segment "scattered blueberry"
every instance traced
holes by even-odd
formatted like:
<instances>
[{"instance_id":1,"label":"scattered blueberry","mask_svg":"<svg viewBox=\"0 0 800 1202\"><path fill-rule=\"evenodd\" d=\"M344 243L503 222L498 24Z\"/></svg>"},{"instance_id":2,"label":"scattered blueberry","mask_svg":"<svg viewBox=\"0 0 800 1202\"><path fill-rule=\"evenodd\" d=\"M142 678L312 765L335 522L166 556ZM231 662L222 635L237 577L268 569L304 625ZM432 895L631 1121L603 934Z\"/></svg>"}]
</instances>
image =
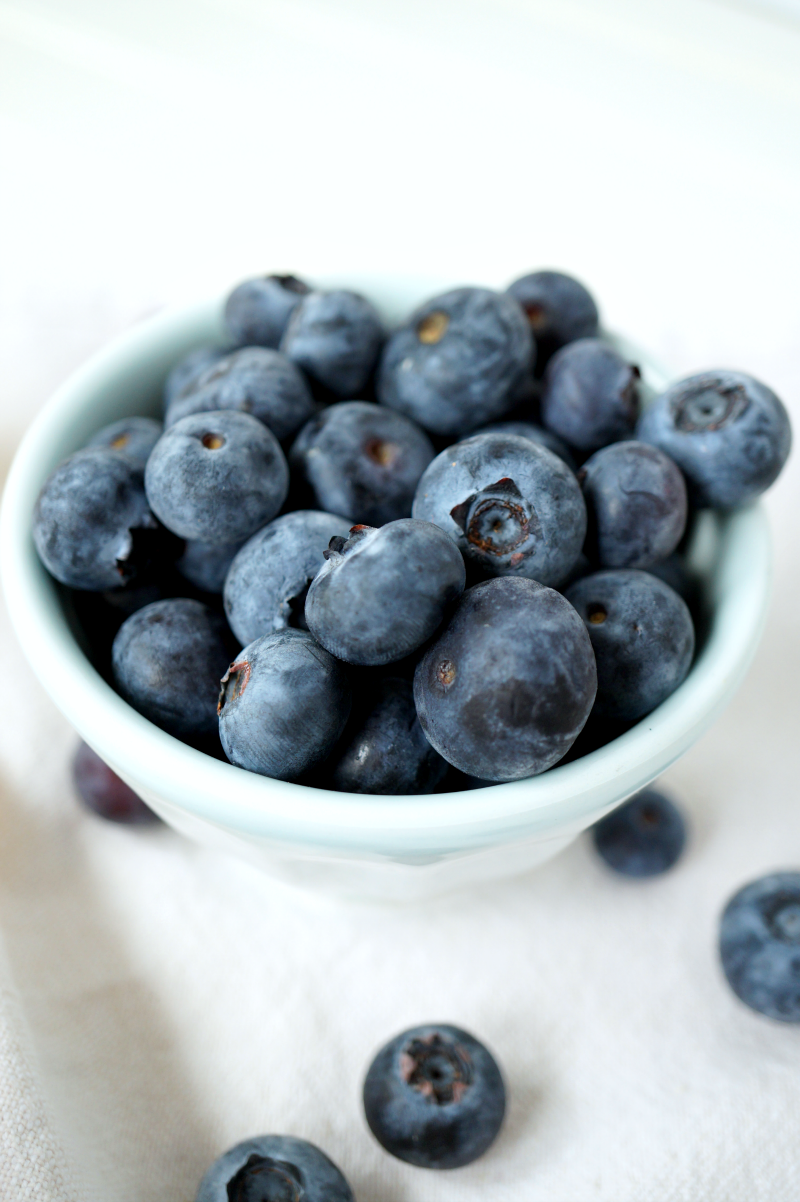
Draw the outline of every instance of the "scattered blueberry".
<instances>
[{"instance_id":1,"label":"scattered blueberry","mask_svg":"<svg viewBox=\"0 0 800 1202\"><path fill-rule=\"evenodd\" d=\"M490 433L509 435L515 435L529 439L545 447L563 460L572 471L577 472L575 461L569 449L564 441L551 431L533 422L518 420L511 420L494 423L475 431L475 435Z\"/></svg>"},{"instance_id":2,"label":"scattered blueberry","mask_svg":"<svg viewBox=\"0 0 800 1202\"><path fill-rule=\"evenodd\" d=\"M146 491L152 509L168 529L183 538L208 542L230 543L245 540L277 514L288 492L288 468L280 446L274 436L261 422L247 414L234 411L217 411L187 416L165 432L148 460L145 476Z\"/></svg>"},{"instance_id":3,"label":"scattered blueberry","mask_svg":"<svg viewBox=\"0 0 800 1202\"><path fill-rule=\"evenodd\" d=\"M218 1158L207 1171L199 1187L195 1202L354 1202L352 1191L339 1169L319 1148L307 1141L291 1136L266 1135L244 1140Z\"/></svg>"},{"instance_id":4,"label":"scattered blueberry","mask_svg":"<svg viewBox=\"0 0 800 1202\"><path fill-rule=\"evenodd\" d=\"M163 406L165 412L177 397L192 385L195 379L207 368L229 352L223 347L212 345L204 345L195 348L182 358L169 373L165 382L163 392Z\"/></svg>"},{"instance_id":5,"label":"scattered blueberry","mask_svg":"<svg viewBox=\"0 0 800 1202\"><path fill-rule=\"evenodd\" d=\"M673 553L683 535L687 519L687 493L683 475L674 462L657 448L637 441L625 441L612 444L596 452L584 464L579 475L588 513L588 532L587 549L602 568L649 568Z\"/></svg>"},{"instance_id":6,"label":"scattered blueberry","mask_svg":"<svg viewBox=\"0 0 800 1202\"><path fill-rule=\"evenodd\" d=\"M403 518L379 528L353 526L349 539L333 538L324 565L309 586L304 613L309 630L328 651L347 662L362 665L380 665L402 659L426 642L436 631L447 612L463 591L465 580L464 560L451 539L432 523Z\"/></svg>"},{"instance_id":7,"label":"scattered blueberry","mask_svg":"<svg viewBox=\"0 0 800 1202\"><path fill-rule=\"evenodd\" d=\"M410 417L429 431L439 435L460 437L482 425L503 416L513 404L521 381L529 375L536 353L530 329L517 303L507 296L484 288L466 287L439 295L418 308L401 328L392 334L384 350L377 379L378 400Z\"/></svg>"},{"instance_id":8,"label":"scattered blueberry","mask_svg":"<svg viewBox=\"0 0 800 1202\"><path fill-rule=\"evenodd\" d=\"M800 1022L800 872L781 872L762 877L739 890L727 904L720 922L720 953L723 969L729 984L738 997L752 1009L770 1018L785 1022Z\"/></svg>"},{"instance_id":9,"label":"scattered blueberry","mask_svg":"<svg viewBox=\"0 0 800 1202\"><path fill-rule=\"evenodd\" d=\"M233 649L224 619L199 601L182 597L153 603L137 611L122 624L112 646L112 669L116 689L132 707L159 727L178 737L198 736L215 732L217 723L217 704L220 680L228 667Z\"/></svg>"},{"instance_id":10,"label":"scattered blueberry","mask_svg":"<svg viewBox=\"0 0 800 1202\"><path fill-rule=\"evenodd\" d=\"M429 439L412 421L385 407L367 402L353 401L333 404L311 419L300 433L290 452L290 464L311 490L316 505L329 512L346 514L352 522L377 525L410 516L414 493L421 475L435 454Z\"/></svg>"},{"instance_id":11,"label":"scattered blueberry","mask_svg":"<svg viewBox=\"0 0 800 1202\"><path fill-rule=\"evenodd\" d=\"M334 535L347 538L350 521L330 513L313 510L296 510L279 517L264 527L245 543L231 564L224 586L225 612L232 630L243 646L266 634L292 627L305 628L305 600L309 585L325 562L324 553Z\"/></svg>"},{"instance_id":12,"label":"scattered blueberry","mask_svg":"<svg viewBox=\"0 0 800 1202\"><path fill-rule=\"evenodd\" d=\"M485 575L515 575L534 579L549 586L563 582L582 550L586 529L586 509L576 476L554 453L525 437L488 433L474 436L444 450L428 467L419 481L412 511L414 517L437 524L452 538L467 559Z\"/></svg>"},{"instance_id":13,"label":"scattered blueberry","mask_svg":"<svg viewBox=\"0 0 800 1202\"><path fill-rule=\"evenodd\" d=\"M668 798L654 789L645 789L595 824L593 834L595 846L602 859L616 872L632 877L643 878L661 874L673 866L679 858L685 845L686 829L682 814Z\"/></svg>"},{"instance_id":14,"label":"scattered blueberry","mask_svg":"<svg viewBox=\"0 0 800 1202\"><path fill-rule=\"evenodd\" d=\"M158 525L150 509L143 485L142 471L129 459L103 447L89 447L75 453L59 465L51 474L40 492L34 509L33 536L38 553L48 571L60 582L77 589L100 590L114 588L136 574L140 558L137 542L145 531L155 531Z\"/></svg>"},{"instance_id":15,"label":"scattered blueberry","mask_svg":"<svg viewBox=\"0 0 800 1202\"><path fill-rule=\"evenodd\" d=\"M598 334L599 317L596 304L590 293L579 281L561 272L545 270L529 274L514 281L506 291L523 307L537 344L537 369L541 371L555 351L575 340L594 337Z\"/></svg>"},{"instance_id":16,"label":"scattered blueberry","mask_svg":"<svg viewBox=\"0 0 800 1202\"><path fill-rule=\"evenodd\" d=\"M305 631L290 629L264 635L242 650L223 677L218 706L220 739L229 761L252 772L278 779L293 780L316 766L330 753L345 727L351 709L351 686L344 667Z\"/></svg>"},{"instance_id":17,"label":"scattered blueberry","mask_svg":"<svg viewBox=\"0 0 800 1202\"><path fill-rule=\"evenodd\" d=\"M382 322L373 304L355 292L340 290L328 292L312 292L305 296L292 314L280 344L281 351L312 378L338 396L348 399L358 395L367 385L378 359L384 336Z\"/></svg>"},{"instance_id":18,"label":"scattered blueberry","mask_svg":"<svg viewBox=\"0 0 800 1202\"><path fill-rule=\"evenodd\" d=\"M485 1046L463 1029L445 1024L428 1024L402 1032L382 1048L371 1063L364 1082L363 1099L366 1118L373 1135L389 1153L406 1162L423 1168L448 1169L466 1166L485 1153L498 1135L505 1114L505 1088L498 1064Z\"/></svg>"},{"instance_id":19,"label":"scattered blueberry","mask_svg":"<svg viewBox=\"0 0 800 1202\"><path fill-rule=\"evenodd\" d=\"M466 591L446 629L423 656L414 676L414 696L420 722L429 741L445 759L466 774L483 780L510 781L543 773L566 754L588 718L595 696L597 677L591 643L579 616L563 596L531 579L498 578L478 585Z\"/></svg>"},{"instance_id":20,"label":"scattered blueberry","mask_svg":"<svg viewBox=\"0 0 800 1202\"><path fill-rule=\"evenodd\" d=\"M583 338L564 347L553 356L546 369L541 404L541 414L544 425L562 438L572 447L584 453L591 453L611 443L632 437L638 416L639 401L637 385L639 370L624 359L607 343L597 338Z\"/></svg>"},{"instance_id":21,"label":"scattered blueberry","mask_svg":"<svg viewBox=\"0 0 800 1202\"><path fill-rule=\"evenodd\" d=\"M314 412L315 404L308 386L300 370L279 352L261 347L245 347L222 358L202 372L184 392L172 402L165 414L165 423L168 428L189 414L222 410L236 410L250 414L265 424L280 442L292 437Z\"/></svg>"},{"instance_id":22,"label":"scattered blueberry","mask_svg":"<svg viewBox=\"0 0 800 1202\"><path fill-rule=\"evenodd\" d=\"M182 554L175 560L175 567L180 574L198 589L208 593L221 594L228 571L235 557L244 544L240 541L232 543L210 543L193 540L186 540Z\"/></svg>"},{"instance_id":23,"label":"scattered blueberry","mask_svg":"<svg viewBox=\"0 0 800 1202\"><path fill-rule=\"evenodd\" d=\"M721 370L705 372L676 382L654 401L640 419L636 435L641 441L658 446L676 462L687 478L690 500L698 507L736 507L753 500L774 482L787 460L791 447L791 429L789 417L783 404L769 388L742 372Z\"/></svg>"},{"instance_id":24,"label":"scattered blueberry","mask_svg":"<svg viewBox=\"0 0 800 1202\"><path fill-rule=\"evenodd\" d=\"M568 588L565 594L584 622L594 648L598 680L596 710L599 716L630 722L637 721L661 704L685 679L692 661L695 641L692 620L686 603L664 582L648 572L632 570L608 570L583 577Z\"/></svg>"},{"instance_id":25,"label":"scattered blueberry","mask_svg":"<svg viewBox=\"0 0 800 1202\"><path fill-rule=\"evenodd\" d=\"M128 785L85 743L81 741L76 750L72 765L73 782L80 797L87 807L102 818L124 824L147 824L159 821L158 817Z\"/></svg>"},{"instance_id":26,"label":"scattered blueberry","mask_svg":"<svg viewBox=\"0 0 800 1202\"><path fill-rule=\"evenodd\" d=\"M161 422L146 417L132 416L113 423L100 430L88 441L87 446L92 447L97 446L116 451L124 455L142 471L153 448L163 432L163 426Z\"/></svg>"},{"instance_id":27,"label":"scattered blueberry","mask_svg":"<svg viewBox=\"0 0 800 1202\"><path fill-rule=\"evenodd\" d=\"M247 280L236 287L227 298L224 311L224 322L229 335L234 343L241 346L261 346L269 348L278 348L290 317L300 302L310 291L308 285L292 275L270 275Z\"/></svg>"}]
</instances>

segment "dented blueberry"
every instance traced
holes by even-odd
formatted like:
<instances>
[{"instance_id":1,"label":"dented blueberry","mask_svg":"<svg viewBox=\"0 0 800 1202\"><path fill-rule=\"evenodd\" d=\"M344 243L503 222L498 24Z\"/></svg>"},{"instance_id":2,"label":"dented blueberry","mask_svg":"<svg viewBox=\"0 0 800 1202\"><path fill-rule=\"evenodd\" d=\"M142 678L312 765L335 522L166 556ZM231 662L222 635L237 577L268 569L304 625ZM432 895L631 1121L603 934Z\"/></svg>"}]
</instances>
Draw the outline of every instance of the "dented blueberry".
<instances>
[{"instance_id":1,"label":"dented blueberry","mask_svg":"<svg viewBox=\"0 0 800 1202\"><path fill-rule=\"evenodd\" d=\"M245 1140L228 1150L213 1163L204 1176L198 1190L195 1202L354 1202L352 1191L339 1169L319 1148L309 1142L292 1136L264 1135Z\"/></svg>"}]
</instances>

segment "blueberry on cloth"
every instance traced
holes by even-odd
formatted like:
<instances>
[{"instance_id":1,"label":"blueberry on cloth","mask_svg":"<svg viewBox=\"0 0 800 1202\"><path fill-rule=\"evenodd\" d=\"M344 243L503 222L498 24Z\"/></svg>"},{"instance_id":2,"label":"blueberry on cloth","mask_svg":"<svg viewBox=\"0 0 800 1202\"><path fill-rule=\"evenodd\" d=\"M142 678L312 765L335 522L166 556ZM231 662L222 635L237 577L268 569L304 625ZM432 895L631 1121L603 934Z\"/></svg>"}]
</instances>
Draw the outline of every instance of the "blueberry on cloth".
<instances>
[{"instance_id":1,"label":"blueberry on cloth","mask_svg":"<svg viewBox=\"0 0 800 1202\"><path fill-rule=\"evenodd\" d=\"M540 372L553 353L565 345L578 339L595 337L598 332L599 317L596 303L586 288L573 277L557 271L543 270L526 275L514 281L506 291L523 307L537 344L537 367Z\"/></svg>"},{"instance_id":2,"label":"blueberry on cloth","mask_svg":"<svg viewBox=\"0 0 800 1202\"><path fill-rule=\"evenodd\" d=\"M98 446L113 450L126 456L142 471L153 448L163 432L163 424L151 418L135 416L124 418L105 427L99 431L88 441L87 446L91 447Z\"/></svg>"},{"instance_id":3,"label":"blueberry on cloth","mask_svg":"<svg viewBox=\"0 0 800 1202\"><path fill-rule=\"evenodd\" d=\"M737 996L752 1009L770 1018L786 1022L800 1022L800 873L788 871L767 875L740 889L729 901L721 917L719 939L721 962L727 981Z\"/></svg>"},{"instance_id":4,"label":"blueberry on cloth","mask_svg":"<svg viewBox=\"0 0 800 1202\"><path fill-rule=\"evenodd\" d=\"M346 514L352 522L377 525L410 516L415 490L423 472L434 457L434 449L425 433L410 420L385 407L369 402L351 401L333 404L311 419L301 431L291 449L289 458L293 470L310 488L316 505L329 512Z\"/></svg>"},{"instance_id":5,"label":"blueberry on cloth","mask_svg":"<svg viewBox=\"0 0 800 1202\"><path fill-rule=\"evenodd\" d=\"M639 410L638 388L639 370L624 359L606 342L597 338L583 338L564 347L552 357L545 372L541 404L541 417L544 425L581 452L591 453L613 442L633 437Z\"/></svg>"},{"instance_id":6,"label":"blueberry on cloth","mask_svg":"<svg viewBox=\"0 0 800 1202\"><path fill-rule=\"evenodd\" d=\"M676 863L685 847L686 827L682 814L670 800L656 789L645 789L623 804L595 824L592 832L596 850L609 867L620 874L640 878L658 875L666 871Z\"/></svg>"},{"instance_id":7,"label":"blueberry on cloth","mask_svg":"<svg viewBox=\"0 0 800 1202\"><path fill-rule=\"evenodd\" d=\"M500 1129L505 1111L505 1088L498 1065L486 1047L466 1031L446 1024L430 1024L406 1030L387 1043L374 1058L366 1075L362 1092L366 1119L373 1134L386 1151L406 1162L424 1168L448 1169L465 1166L480 1157L494 1141Z\"/></svg>"},{"instance_id":8,"label":"blueberry on cloth","mask_svg":"<svg viewBox=\"0 0 800 1202\"><path fill-rule=\"evenodd\" d=\"M388 676L376 684L367 694L352 717L344 736L328 762L322 766L320 784L335 791L384 795L408 795L432 793L445 777L449 766L428 742L418 721L410 681Z\"/></svg>"},{"instance_id":9,"label":"blueberry on cloth","mask_svg":"<svg viewBox=\"0 0 800 1202\"><path fill-rule=\"evenodd\" d=\"M224 311L224 322L232 341L238 345L260 346L272 348L278 347L292 313L310 289L303 281L291 275L270 275L246 280L238 285L227 298Z\"/></svg>"},{"instance_id":10,"label":"blueberry on cloth","mask_svg":"<svg viewBox=\"0 0 800 1202\"><path fill-rule=\"evenodd\" d=\"M564 461L571 470L577 472L575 461L565 442L554 433L533 422L521 420L510 420L490 424L475 431L474 435L489 433L494 433L508 435L515 435L527 438L547 448Z\"/></svg>"},{"instance_id":11,"label":"blueberry on cloth","mask_svg":"<svg viewBox=\"0 0 800 1202\"><path fill-rule=\"evenodd\" d=\"M243 649L222 679L218 705L220 738L228 760L244 769L274 778L292 780L314 767L328 755L343 731L351 708L351 686L344 667L305 631L290 629L264 635Z\"/></svg>"},{"instance_id":12,"label":"blueberry on cloth","mask_svg":"<svg viewBox=\"0 0 800 1202\"><path fill-rule=\"evenodd\" d=\"M235 556L225 580L224 591L225 612L232 630L243 647L265 634L279 631L291 626L305 628L305 600L309 585L325 562L324 554L333 536L348 537L350 519L315 510L295 510L277 518L253 535Z\"/></svg>"},{"instance_id":13,"label":"blueberry on cloth","mask_svg":"<svg viewBox=\"0 0 800 1202\"><path fill-rule=\"evenodd\" d=\"M147 463L145 484L150 506L166 527L183 538L207 542L228 543L245 540L277 514L288 492L288 467L282 451L273 434L257 418L235 411L218 411L187 416L166 431L155 447Z\"/></svg>"},{"instance_id":14,"label":"blueberry on cloth","mask_svg":"<svg viewBox=\"0 0 800 1202\"><path fill-rule=\"evenodd\" d=\"M163 390L163 407L165 412L176 398L191 387L195 379L207 368L228 353L226 348L214 345L205 345L195 348L183 357L172 369L166 379Z\"/></svg>"},{"instance_id":15,"label":"blueberry on cloth","mask_svg":"<svg viewBox=\"0 0 800 1202\"><path fill-rule=\"evenodd\" d=\"M582 467L579 478L587 508L588 522L587 550L602 568L649 568L672 554L683 536L687 519L687 495L684 477L674 462L658 448L636 441L624 441L612 444L595 453Z\"/></svg>"},{"instance_id":16,"label":"blueberry on cloth","mask_svg":"<svg viewBox=\"0 0 800 1202\"><path fill-rule=\"evenodd\" d=\"M597 699L595 705L598 716L629 722L637 721L661 704L685 679L693 657L695 640L693 623L686 603L662 580L647 572L635 570L608 570L585 576L570 586L564 594L582 619L591 639L597 664Z\"/></svg>"},{"instance_id":17,"label":"blueberry on cloth","mask_svg":"<svg viewBox=\"0 0 800 1202\"><path fill-rule=\"evenodd\" d=\"M414 674L414 697L420 722L429 741L446 760L466 774L484 780L511 781L543 773L565 755L586 722L595 698L597 678L591 643L577 612L560 594L530 579L497 578L467 589L446 629L425 653Z\"/></svg>"},{"instance_id":18,"label":"blueberry on cloth","mask_svg":"<svg viewBox=\"0 0 800 1202\"><path fill-rule=\"evenodd\" d=\"M354 1202L352 1191L339 1169L319 1148L307 1141L292 1136L264 1135L243 1141L226 1152L213 1163L201 1181L195 1202Z\"/></svg>"},{"instance_id":19,"label":"blueberry on cloth","mask_svg":"<svg viewBox=\"0 0 800 1202\"><path fill-rule=\"evenodd\" d=\"M112 668L115 688L132 707L159 727L178 737L189 737L215 732L217 723L217 704L220 680L229 665L232 649L224 618L195 599L177 598L155 602L136 611L120 627L112 645Z\"/></svg>"},{"instance_id":20,"label":"blueberry on cloth","mask_svg":"<svg viewBox=\"0 0 800 1202\"><path fill-rule=\"evenodd\" d=\"M305 612L308 629L330 653L352 664L377 666L402 659L426 642L436 631L449 609L465 588L465 566L461 555L451 539L432 523L403 518L379 528L354 526L347 540L333 539L324 565L311 583L307 594Z\"/></svg>"},{"instance_id":21,"label":"blueberry on cloth","mask_svg":"<svg viewBox=\"0 0 800 1202\"><path fill-rule=\"evenodd\" d=\"M281 351L312 378L343 399L357 396L366 386L377 363L384 337L383 325L375 308L366 298L354 292L340 290L328 292L312 292L305 296L292 314L280 344Z\"/></svg>"},{"instance_id":22,"label":"blueberry on cloth","mask_svg":"<svg viewBox=\"0 0 800 1202\"><path fill-rule=\"evenodd\" d=\"M221 594L228 571L236 555L243 545L242 540L231 543L210 543L194 540L186 540L182 554L176 559L175 566L178 572L198 589L208 593Z\"/></svg>"},{"instance_id":23,"label":"blueberry on cloth","mask_svg":"<svg viewBox=\"0 0 800 1202\"><path fill-rule=\"evenodd\" d=\"M768 387L741 371L719 370L695 375L672 384L642 415L636 431L636 439L658 446L677 463L687 478L690 500L695 506L728 508L743 505L758 496L774 482L787 460L791 447L790 419L781 401Z\"/></svg>"},{"instance_id":24,"label":"blueberry on cloth","mask_svg":"<svg viewBox=\"0 0 800 1202\"><path fill-rule=\"evenodd\" d=\"M586 529L586 507L575 475L560 458L539 444L521 436L488 433L474 436L448 448L435 458L419 480L412 510L413 517L435 523L452 538L465 557L485 575L513 575L535 579L547 585L559 585L566 577L582 550Z\"/></svg>"},{"instance_id":25,"label":"blueberry on cloth","mask_svg":"<svg viewBox=\"0 0 800 1202\"><path fill-rule=\"evenodd\" d=\"M72 774L75 788L85 805L100 817L123 824L148 824L159 821L158 817L143 801L86 743L81 742L76 749L72 764Z\"/></svg>"},{"instance_id":26,"label":"blueberry on cloth","mask_svg":"<svg viewBox=\"0 0 800 1202\"><path fill-rule=\"evenodd\" d=\"M280 442L293 436L315 411L315 404L307 383L299 369L278 351L259 347L245 347L226 356L204 370L193 382L191 387L174 400L166 411L165 423L168 428L188 414L221 410L236 410L250 414L265 424Z\"/></svg>"},{"instance_id":27,"label":"blueberry on cloth","mask_svg":"<svg viewBox=\"0 0 800 1202\"><path fill-rule=\"evenodd\" d=\"M129 459L104 447L89 447L75 453L59 465L47 479L36 501L33 518L33 537L38 554L48 571L60 582L77 589L100 590L115 588L136 574L139 558L137 540L143 531L156 531L158 524L150 510L143 483L142 470Z\"/></svg>"},{"instance_id":28,"label":"blueberry on cloth","mask_svg":"<svg viewBox=\"0 0 800 1202\"><path fill-rule=\"evenodd\" d=\"M529 326L517 303L509 296L483 288L463 287L433 298L418 308L404 325L392 334L384 349L377 378L377 397L382 403L403 413L434 434L459 437L509 411L522 380L529 375L536 351Z\"/></svg>"}]
</instances>

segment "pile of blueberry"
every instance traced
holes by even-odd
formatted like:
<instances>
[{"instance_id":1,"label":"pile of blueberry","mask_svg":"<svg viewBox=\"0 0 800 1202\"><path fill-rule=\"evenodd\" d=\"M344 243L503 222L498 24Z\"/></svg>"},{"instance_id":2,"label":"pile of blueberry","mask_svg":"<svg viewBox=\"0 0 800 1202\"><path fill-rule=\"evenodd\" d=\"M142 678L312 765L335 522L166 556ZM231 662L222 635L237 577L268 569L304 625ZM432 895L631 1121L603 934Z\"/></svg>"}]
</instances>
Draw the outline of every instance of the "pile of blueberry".
<instances>
[{"instance_id":1,"label":"pile of blueberry","mask_svg":"<svg viewBox=\"0 0 800 1202\"><path fill-rule=\"evenodd\" d=\"M599 335L597 306L582 284L558 272L537 272L515 281L505 293L465 286L430 299L389 333L369 300L351 291L314 291L293 276L243 282L228 298L224 314L230 346L199 346L174 367L164 386L164 422L134 416L102 430L52 472L35 504L34 540L45 566L66 588L95 662L131 706L172 735L253 772L336 790L378 794L425 793L530 777L612 738L658 706L686 678L695 650L692 582L679 552L693 507L744 505L773 482L788 456L791 436L786 410L771 390L739 371L711 371L679 381L640 413L640 372Z\"/></svg>"}]
</instances>

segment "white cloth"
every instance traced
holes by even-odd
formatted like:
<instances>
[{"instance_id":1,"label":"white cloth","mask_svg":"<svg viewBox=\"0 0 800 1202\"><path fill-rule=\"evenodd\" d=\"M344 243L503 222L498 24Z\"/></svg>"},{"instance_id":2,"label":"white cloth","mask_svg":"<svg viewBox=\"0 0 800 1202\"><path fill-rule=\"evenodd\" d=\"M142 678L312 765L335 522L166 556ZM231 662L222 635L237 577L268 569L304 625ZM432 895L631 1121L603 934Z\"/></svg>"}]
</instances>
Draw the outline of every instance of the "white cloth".
<instances>
[{"instance_id":1,"label":"white cloth","mask_svg":"<svg viewBox=\"0 0 800 1202\"><path fill-rule=\"evenodd\" d=\"M739 885L773 868L800 867L798 634L800 472L796 455L768 501L775 532L776 594L767 634L749 678L721 722L664 778L690 815L691 840L684 860L663 879L633 884L604 871L586 838L531 876L409 909L343 906L282 891L250 868L194 846L167 829L129 830L102 823L78 807L68 777L74 737L27 668L4 618L0 619L0 934L0 1199L11 1202L190 1202L206 1166L231 1143L260 1132L288 1132L316 1141L346 1172L359 1202L696 1202L769 1202L800 1197L800 1032L752 1015L730 994L716 963L719 910ZM715 363L747 368L778 389L800 429L800 346L798 342L800 31L787 6L771 21L749 7L703 0L481 0L336 1L95 4L88 0L1 1L0 34L3 273L0 288L3 455L52 387L105 338L155 303L209 293L259 269L423 268L461 280L501 281L536 265L571 268L595 289L608 321L685 372ZM374 1050L403 1027L430 1019L461 1023L493 1047L508 1079L509 1116L495 1147L470 1169L427 1174L389 1158L368 1134L360 1106L361 1079Z\"/></svg>"}]
</instances>

